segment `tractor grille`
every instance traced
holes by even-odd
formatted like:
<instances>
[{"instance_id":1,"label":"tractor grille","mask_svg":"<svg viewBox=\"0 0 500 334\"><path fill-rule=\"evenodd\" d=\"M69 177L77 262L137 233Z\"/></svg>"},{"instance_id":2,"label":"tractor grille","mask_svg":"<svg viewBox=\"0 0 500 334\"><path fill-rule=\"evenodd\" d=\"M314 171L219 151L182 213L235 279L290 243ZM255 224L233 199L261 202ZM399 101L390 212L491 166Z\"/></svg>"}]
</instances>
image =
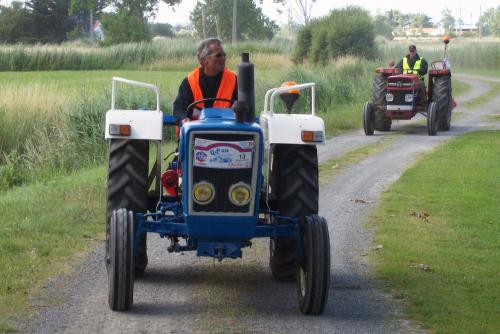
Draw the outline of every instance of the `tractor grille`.
<instances>
[{"instance_id":1,"label":"tractor grille","mask_svg":"<svg viewBox=\"0 0 500 334\"><path fill-rule=\"evenodd\" d=\"M232 142L253 142L253 148L251 164L242 168L216 168L212 166L195 166L194 162L195 158L195 150L191 150L191 157L190 161L191 171L189 186L189 190L191 207L190 213L212 213L221 214L228 213L253 214L255 195L255 186L256 180L255 169L255 160L259 158L257 154L258 146L258 138L256 134L252 133L248 134L236 133L204 133L194 132L191 138L191 144L193 148L197 139L209 140L217 145ZM241 206L233 204L229 198L230 186L242 182L252 188L251 199L248 204ZM213 185L215 192L215 198L209 203L204 205L200 204L193 200L193 186L200 182L207 182Z\"/></svg>"}]
</instances>

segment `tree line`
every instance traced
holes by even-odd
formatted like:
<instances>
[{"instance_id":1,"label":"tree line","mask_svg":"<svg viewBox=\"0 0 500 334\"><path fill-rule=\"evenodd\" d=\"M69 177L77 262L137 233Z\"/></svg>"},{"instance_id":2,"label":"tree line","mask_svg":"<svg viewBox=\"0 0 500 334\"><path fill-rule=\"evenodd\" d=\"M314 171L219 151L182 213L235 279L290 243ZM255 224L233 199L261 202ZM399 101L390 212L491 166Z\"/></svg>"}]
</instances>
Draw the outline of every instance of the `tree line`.
<instances>
[{"instance_id":1,"label":"tree line","mask_svg":"<svg viewBox=\"0 0 500 334\"><path fill-rule=\"evenodd\" d=\"M150 24L151 20L155 15L160 1L172 7L182 2L181 0L29 0L25 2L15 1L9 6L0 6L0 43L60 43L66 40L92 38L95 21L100 22L106 35L104 44L115 44L129 42L149 41L153 35L173 36L173 27L168 24ZM278 28L277 24L265 16L253 0L206 0L198 3L191 13L190 18L198 37L219 37L226 40L230 39L234 28L236 36L239 41L250 39L271 39ZM237 21L232 18L231 11L233 5L237 5ZM274 0L278 2L286 2L286 0Z\"/></svg>"}]
</instances>

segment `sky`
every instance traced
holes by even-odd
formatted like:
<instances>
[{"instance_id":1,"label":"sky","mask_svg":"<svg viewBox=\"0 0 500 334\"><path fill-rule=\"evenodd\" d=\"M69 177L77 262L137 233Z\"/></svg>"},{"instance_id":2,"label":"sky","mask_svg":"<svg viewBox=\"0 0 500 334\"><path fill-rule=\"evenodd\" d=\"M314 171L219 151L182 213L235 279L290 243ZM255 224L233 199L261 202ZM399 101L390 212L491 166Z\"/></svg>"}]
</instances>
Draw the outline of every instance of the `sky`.
<instances>
[{"instance_id":1,"label":"sky","mask_svg":"<svg viewBox=\"0 0 500 334\"><path fill-rule=\"evenodd\" d=\"M382 13L391 9L398 10L404 13L423 13L430 17L434 23L438 23L441 18L441 11L446 7L451 10L456 19L461 18L465 24L473 24L477 23L480 12L492 7L496 7L500 5L500 0L456 0L450 1L420 0L411 2L398 0L384 0L380 1L368 0L316 0L313 6L312 13L312 17L318 17L326 15L333 9L341 8L350 5L354 5L362 7L368 10L374 15L379 12ZM166 4L160 4L158 12L155 21L164 23L177 24L184 24L189 22L189 14L196 4L197 0L183 0L181 5L175 6L173 12ZM276 9L280 8L284 9L282 5L278 6L271 0L265 0L261 7L264 14L279 23L286 23L287 20L286 9L282 15L278 15ZM228 15L231 15L231 10L228 8ZM296 0L290 0L291 3Z\"/></svg>"}]
</instances>

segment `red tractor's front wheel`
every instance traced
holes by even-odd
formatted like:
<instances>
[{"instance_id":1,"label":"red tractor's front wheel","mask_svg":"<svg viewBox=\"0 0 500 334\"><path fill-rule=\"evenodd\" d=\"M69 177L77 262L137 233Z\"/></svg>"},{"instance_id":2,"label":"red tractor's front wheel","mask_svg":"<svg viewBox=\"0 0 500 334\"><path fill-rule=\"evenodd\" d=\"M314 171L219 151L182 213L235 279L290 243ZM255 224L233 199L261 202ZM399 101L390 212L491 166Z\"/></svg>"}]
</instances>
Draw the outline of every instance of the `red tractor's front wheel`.
<instances>
[{"instance_id":1,"label":"red tractor's front wheel","mask_svg":"<svg viewBox=\"0 0 500 334\"><path fill-rule=\"evenodd\" d=\"M364 131L367 136L370 136L374 134L374 107L373 103L369 102L366 102L363 108L363 112L362 117L363 115L363 125Z\"/></svg>"}]
</instances>

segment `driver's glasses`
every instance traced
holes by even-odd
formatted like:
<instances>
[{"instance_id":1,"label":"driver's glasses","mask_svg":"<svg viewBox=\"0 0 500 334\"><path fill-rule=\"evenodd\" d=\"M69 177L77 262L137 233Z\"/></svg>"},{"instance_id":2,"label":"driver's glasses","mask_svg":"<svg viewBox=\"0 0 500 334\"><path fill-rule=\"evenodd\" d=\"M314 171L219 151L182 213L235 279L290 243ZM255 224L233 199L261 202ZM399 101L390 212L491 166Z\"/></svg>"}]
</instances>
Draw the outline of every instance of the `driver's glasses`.
<instances>
[{"instance_id":1,"label":"driver's glasses","mask_svg":"<svg viewBox=\"0 0 500 334\"><path fill-rule=\"evenodd\" d=\"M220 58L224 58L226 57L226 53L224 52L218 52L220 53L210 54L207 56L211 57Z\"/></svg>"}]
</instances>

